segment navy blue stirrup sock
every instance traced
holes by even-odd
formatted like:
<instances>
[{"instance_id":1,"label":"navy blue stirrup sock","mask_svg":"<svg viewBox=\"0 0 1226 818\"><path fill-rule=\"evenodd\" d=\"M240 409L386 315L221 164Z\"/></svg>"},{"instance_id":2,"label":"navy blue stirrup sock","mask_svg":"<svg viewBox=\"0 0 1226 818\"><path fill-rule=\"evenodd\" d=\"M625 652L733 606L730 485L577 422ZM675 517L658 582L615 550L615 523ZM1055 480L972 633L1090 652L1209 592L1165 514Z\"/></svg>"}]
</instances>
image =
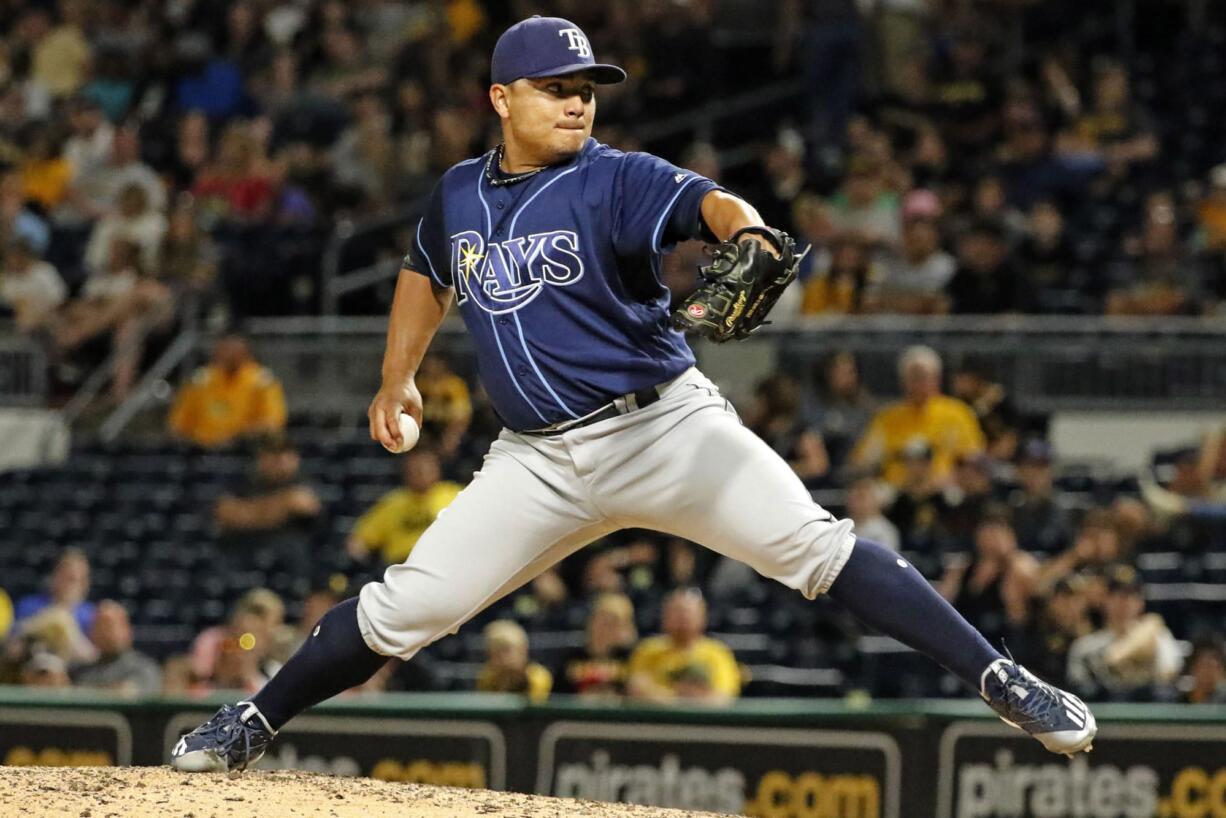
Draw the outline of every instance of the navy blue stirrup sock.
<instances>
[{"instance_id":1,"label":"navy blue stirrup sock","mask_svg":"<svg viewBox=\"0 0 1226 818\"><path fill-rule=\"evenodd\" d=\"M879 631L932 658L960 678L974 690L979 691L981 674L992 662L1003 657L946 601L912 565L894 552L873 542L858 538L850 557L828 591L828 595L850 610L858 619Z\"/></svg>"},{"instance_id":2,"label":"navy blue stirrup sock","mask_svg":"<svg viewBox=\"0 0 1226 818\"><path fill-rule=\"evenodd\" d=\"M360 632L357 617L357 597L337 604L322 617L311 635L273 678L251 699L273 729L277 730L300 712L371 678L390 658L370 650Z\"/></svg>"}]
</instances>

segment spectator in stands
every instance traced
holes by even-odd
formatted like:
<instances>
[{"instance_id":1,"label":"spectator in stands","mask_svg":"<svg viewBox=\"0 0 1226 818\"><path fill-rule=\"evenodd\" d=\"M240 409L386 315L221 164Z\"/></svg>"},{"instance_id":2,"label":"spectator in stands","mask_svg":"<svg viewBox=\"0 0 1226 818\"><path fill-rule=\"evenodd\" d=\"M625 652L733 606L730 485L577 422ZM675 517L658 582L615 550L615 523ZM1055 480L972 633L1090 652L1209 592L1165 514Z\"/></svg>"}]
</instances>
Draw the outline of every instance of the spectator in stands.
<instances>
[{"instance_id":1,"label":"spectator in stands","mask_svg":"<svg viewBox=\"0 0 1226 818\"><path fill-rule=\"evenodd\" d=\"M1011 403L1003 385L991 379L988 364L970 357L963 360L954 374L951 385L952 395L970 406L974 412L986 439L987 453L997 461L1013 461L1020 440L1022 419Z\"/></svg>"},{"instance_id":2,"label":"spectator in stands","mask_svg":"<svg viewBox=\"0 0 1226 818\"><path fill-rule=\"evenodd\" d=\"M389 492L358 520L347 543L347 548L351 556L360 560L367 560L371 553L377 551L385 564L392 565L405 561L418 539L463 488L459 484L442 479L440 462L437 453L428 446L419 445L403 457L403 487Z\"/></svg>"},{"instance_id":3,"label":"spectator in stands","mask_svg":"<svg viewBox=\"0 0 1226 818\"><path fill-rule=\"evenodd\" d=\"M521 626L510 620L498 620L487 626L485 632L487 659L480 671L477 682L477 690L481 692L518 693L526 695L531 702L541 702L548 698L553 683L552 676L545 667L529 660L529 646L528 635Z\"/></svg>"},{"instance_id":4,"label":"spectator in stands","mask_svg":"<svg viewBox=\"0 0 1226 818\"><path fill-rule=\"evenodd\" d=\"M1088 591L1088 582L1077 573L1059 579L1038 606L1029 628L1022 634L1015 630L1010 643L1016 656L1038 675L1056 685L1067 684L1068 652L1076 640L1092 632Z\"/></svg>"},{"instance_id":5,"label":"spectator in stands","mask_svg":"<svg viewBox=\"0 0 1226 818\"><path fill-rule=\"evenodd\" d=\"M67 98L79 90L85 83L93 57L93 49L86 35L88 7L82 0L61 0L57 5L59 16L58 23L43 37L39 38L31 53L30 74L32 82L55 99Z\"/></svg>"},{"instance_id":6,"label":"spectator in stands","mask_svg":"<svg viewBox=\"0 0 1226 818\"><path fill-rule=\"evenodd\" d=\"M85 250L85 265L92 272L98 272L107 268L110 252L117 239L135 244L140 248L140 266L147 271L156 268L158 252L167 230L167 221L164 213L151 207L145 190L139 184L129 183L120 190L115 208L104 215L95 225Z\"/></svg>"},{"instance_id":7,"label":"spectator in stands","mask_svg":"<svg viewBox=\"0 0 1226 818\"><path fill-rule=\"evenodd\" d=\"M196 371L189 383L179 390L169 416L169 425L175 435L194 444L208 447L224 445L240 438L276 432L284 428L287 414L282 386L272 373L255 359L245 338L237 334L229 334L218 340L214 347L210 365Z\"/></svg>"},{"instance_id":8,"label":"spectator in stands","mask_svg":"<svg viewBox=\"0 0 1226 818\"><path fill-rule=\"evenodd\" d=\"M1012 250L1024 233L1026 224L1025 215L1010 204L1002 178L993 174L987 174L976 179L972 189L968 209L953 219L950 225L957 236L980 224L989 224L998 228L1006 250Z\"/></svg>"},{"instance_id":9,"label":"spectator in stands","mask_svg":"<svg viewBox=\"0 0 1226 818\"><path fill-rule=\"evenodd\" d=\"M1186 665L1187 679L1181 686L1182 690L1179 700L1191 704L1226 704L1226 654L1219 639L1207 639L1196 642Z\"/></svg>"},{"instance_id":10,"label":"spectator in stands","mask_svg":"<svg viewBox=\"0 0 1226 818\"><path fill-rule=\"evenodd\" d=\"M1145 612L1144 592L1134 569L1122 566L1113 570L1108 577L1106 598L1103 610L1104 628L1075 640L1069 651L1068 679L1077 691L1088 698L1123 698L1149 694L1153 686L1171 682L1182 667L1182 657L1177 643L1159 614Z\"/></svg>"},{"instance_id":11,"label":"spectator in stands","mask_svg":"<svg viewBox=\"0 0 1226 818\"><path fill-rule=\"evenodd\" d=\"M44 218L36 213L27 205L19 172L11 168L0 169L0 242L6 244L18 241L24 242L36 255L43 255L49 246L51 235L49 226Z\"/></svg>"},{"instance_id":12,"label":"spectator in stands","mask_svg":"<svg viewBox=\"0 0 1226 818\"><path fill-rule=\"evenodd\" d=\"M954 274L956 266L954 258L942 249L938 221L942 211L939 199L932 191L914 189L904 198L902 208L903 225L900 252L892 256L886 265L884 276L874 300L874 308L882 312L920 314L939 314L948 311L945 289Z\"/></svg>"},{"instance_id":13,"label":"spectator in stands","mask_svg":"<svg viewBox=\"0 0 1226 818\"><path fill-rule=\"evenodd\" d=\"M886 515L899 529L903 549L934 553L944 548L944 540L939 521L946 508L946 501L941 482L934 473L932 450L922 438L916 438L906 445L898 455L903 468L902 485L888 487L896 490Z\"/></svg>"},{"instance_id":14,"label":"spectator in stands","mask_svg":"<svg viewBox=\"0 0 1226 818\"><path fill-rule=\"evenodd\" d=\"M68 663L62 658L54 653L43 651L35 651L22 667L20 680L22 685L28 687L59 688L66 688L71 686L71 682L68 672Z\"/></svg>"},{"instance_id":15,"label":"spectator in stands","mask_svg":"<svg viewBox=\"0 0 1226 818\"><path fill-rule=\"evenodd\" d=\"M82 687L101 688L129 695L155 695L161 688L161 670L155 661L134 649L132 627L126 610L114 600L103 600L98 606L90 637L98 653L98 660L78 670L73 675L75 684Z\"/></svg>"},{"instance_id":16,"label":"spectator in stands","mask_svg":"<svg viewBox=\"0 0 1226 818\"><path fill-rule=\"evenodd\" d=\"M1027 312L1031 309L1030 299L1033 294L1029 289L1026 278L1011 260L1002 227L995 222L979 221L972 225L958 239L958 268L948 283L947 291L951 312L962 314L993 314L1005 312Z\"/></svg>"},{"instance_id":17,"label":"spectator in stands","mask_svg":"<svg viewBox=\"0 0 1226 818\"><path fill-rule=\"evenodd\" d=\"M193 641L188 655L173 658L167 662L165 672L166 691L170 693L201 692L211 689L258 689L279 667L272 658L278 651L280 642L284 637L284 605L279 596L265 588L255 588L243 595L236 604L226 623L205 629Z\"/></svg>"},{"instance_id":18,"label":"spectator in stands","mask_svg":"<svg viewBox=\"0 0 1226 818\"><path fill-rule=\"evenodd\" d=\"M1203 308L1203 271L1180 239L1173 209L1170 205L1159 205L1150 209L1138 247L1119 264L1115 276L1121 282L1107 294L1105 312L1111 315L1171 315L1201 312Z\"/></svg>"},{"instance_id":19,"label":"spectator in stands","mask_svg":"<svg viewBox=\"0 0 1226 818\"><path fill-rule=\"evenodd\" d=\"M1004 508L987 509L980 518L974 534L974 550L969 560L961 560L950 565L940 581L940 592L990 641L996 643L1027 624L1030 616L1030 602L1036 590L1039 566L1033 557L1020 548Z\"/></svg>"},{"instance_id":20,"label":"spectator in stands","mask_svg":"<svg viewBox=\"0 0 1226 818\"><path fill-rule=\"evenodd\" d=\"M171 293L167 287L146 275L141 262L141 248L135 243L117 236L111 243L108 265L103 271L91 273L78 298L68 304L57 324L55 336L60 353L69 353L101 335L109 335L111 347L115 353L111 398L116 402L124 400L135 378L143 352L143 342L150 333L165 326L172 315Z\"/></svg>"},{"instance_id":21,"label":"spectator in stands","mask_svg":"<svg viewBox=\"0 0 1226 818\"><path fill-rule=\"evenodd\" d=\"M799 389L795 380L784 374L774 374L760 381L755 390L755 402L745 419L746 425L783 457L808 488L815 487L830 470L830 461L821 437L802 416Z\"/></svg>"},{"instance_id":22,"label":"spectator in stands","mask_svg":"<svg viewBox=\"0 0 1226 818\"><path fill-rule=\"evenodd\" d=\"M794 129L784 128L777 133L774 142L767 147L762 158L762 189L754 196L754 202L768 224L781 226L786 232L796 233L792 223L793 203L808 189L809 181L805 166L805 144L801 136Z\"/></svg>"},{"instance_id":23,"label":"spectator in stands","mask_svg":"<svg viewBox=\"0 0 1226 818\"><path fill-rule=\"evenodd\" d=\"M873 261L866 244L856 234L846 233L836 238L831 246L827 264L817 268L804 286L800 308L801 314L854 314L872 311L875 306L875 293L883 276L879 266Z\"/></svg>"},{"instance_id":24,"label":"spectator in stands","mask_svg":"<svg viewBox=\"0 0 1226 818\"><path fill-rule=\"evenodd\" d=\"M1018 259L1030 283L1035 289L1036 307L1038 312L1057 311L1078 311L1083 308L1082 295L1076 292L1078 280L1073 277L1077 261L1060 209L1051 200L1040 200L1033 205L1030 211L1025 235L1018 249Z\"/></svg>"},{"instance_id":25,"label":"spectator in stands","mask_svg":"<svg viewBox=\"0 0 1226 818\"><path fill-rule=\"evenodd\" d=\"M915 142L908 158L908 170L916 187L933 190L941 195L955 180L957 171L950 159L949 150L939 131L924 119L919 124L919 129L914 138ZM920 94L925 91L921 87Z\"/></svg>"},{"instance_id":26,"label":"spectator in stands","mask_svg":"<svg viewBox=\"0 0 1226 818\"><path fill-rule=\"evenodd\" d=\"M862 469L881 468L885 480L896 487L902 484L906 469L901 457L903 449L918 438L932 451L934 477L941 482L949 477L955 457L982 451L985 446L984 436L972 409L960 400L940 394L942 364L939 355L929 347L912 346L899 357L899 374L903 391L903 399L878 411L852 454L853 462Z\"/></svg>"},{"instance_id":27,"label":"spectator in stands","mask_svg":"<svg viewBox=\"0 0 1226 818\"><path fill-rule=\"evenodd\" d=\"M513 599L512 608L517 620L527 623L531 627L548 627L555 624L565 627L573 626L567 617L569 612L566 603L569 598L569 590L557 570L553 568L542 573L525 586Z\"/></svg>"},{"instance_id":28,"label":"spectator in stands","mask_svg":"<svg viewBox=\"0 0 1226 818\"><path fill-rule=\"evenodd\" d=\"M1049 554L1064 548L1071 538L1071 526L1067 510L1058 501L1053 490L1052 446L1046 441L1034 438L1022 446L1017 465L1017 474L1020 485L1011 497L1012 521L1020 543L1025 550Z\"/></svg>"},{"instance_id":29,"label":"spectator in stands","mask_svg":"<svg viewBox=\"0 0 1226 818\"><path fill-rule=\"evenodd\" d=\"M556 692L603 698L616 698L624 696L629 656L637 639L633 604L625 594L607 593L594 598L587 621L585 645L570 652L564 657L556 674Z\"/></svg>"},{"instance_id":30,"label":"spectator in stands","mask_svg":"<svg viewBox=\"0 0 1226 818\"><path fill-rule=\"evenodd\" d=\"M64 549L57 561L48 582L49 588L47 592L24 596L17 601L15 609L15 620L19 622L33 617L49 609L59 609L68 613L83 635L91 632L96 611L95 605L88 601L90 586L90 564L84 552L74 548Z\"/></svg>"},{"instance_id":31,"label":"spectator in stands","mask_svg":"<svg viewBox=\"0 0 1226 818\"><path fill-rule=\"evenodd\" d=\"M1095 151L1102 155L1114 175L1123 177L1132 165L1148 162L1157 156L1160 146L1148 116L1132 98L1128 73L1123 65L1112 61L1101 61L1095 67L1093 106L1079 117L1073 127L1076 148Z\"/></svg>"},{"instance_id":32,"label":"spectator in stands","mask_svg":"<svg viewBox=\"0 0 1226 818\"><path fill-rule=\"evenodd\" d=\"M799 276L802 283L807 283L817 272L828 269L830 265L830 251L839 235L832 218L830 205L814 193L804 193L796 197L792 207L792 218L796 228L795 238L799 246L809 249L801 263ZM785 290L782 303L788 304L788 294Z\"/></svg>"},{"instance_id":33,"label":"spectator in stands","mask_svg":"<svg viewBox=\"0 0 1226 818\"><path fill-rule=\"evenodd\" d=\"M607 592L621 592L628 583L642 587L651 585L662 556L657 538L647 537L633 532L629 538L617 535L606 538L584 548L579 558L566 561L560 566L559 574L570 589L578 591L577 596L590 596Z\"/></svg>"},{"instance_id":34,"label":"spectator in stands","mask_svg":"<svg viewBox=\"0 0 1226 818\"><path fill-rule=\"evenodd\" d=\"M200 110L216 121L225 121L244 110L246 102L242 73L238 64L224 55L216 55L208 36L201 33L177 38L174 44L174 57L181 68L172 92L173 108L180 110ZM201 19L198 24L204 25L206 21Z\"/></svg>"},{"instance_id":35,"label":"spectator in stands","mask_svg":"<svg viewBox=\"0 0 1226 818\"><path fill-rule=\"evenodd\" d=\"M179 120L172 154L167 162L166 170L176 189L187 191L191 189L197 177L208 164L210 156L209 120L205 114L198 110L189 111Z\"/></svg>"},{"instance_id":36,"label":"spectator in stands","mask_svg":"<svg viewBox=\"0 0 1226 818\"><path fill-rule=\"evenodd\" d=\"M816 388L804 390L812 402L806 413L827 447L831 462L838 468L846 463L851 449L867 427L874 414L876 401L861 381L855 355L848 351L836 351L823 362Z\"/></svg>"},{"instance_id":37,"label":"spectator in stands","mask_svg":"<svg viewBox=\"0 0 1226 818\"><path fill-rule=\"evenodd\" d=\"M1147 551L1160 550L1167 533L1165 528L1142 500L1132 496L1123 495L1115 497L1108 509L1119 541L1121 555L1131 556Z\"/></svg>"},{"instance_id":38,"label":"spectator in stands","mask_svg":"<svg viewBox=\"0 0 1226 818\"><path fill-rule=\"evenodd\" d=\"M1220 519L1226 516L1226 435L1221 430L1214 430L1206 435L1199 448L1189 447L1169 454L1170 475L1162 486L1150 474L1142 474L1140 478L1141 494L1149 508L1161 519L1189 515L1195 518Z\"/></svg>"},{"instance_id":39,"label":"spectator in stands","mask_svg":"<svg viewBox=\"0 0 1226 818\"><path fill-rule=\"evenodd\" d=\"M67 299L67 287L53 266L39 258L25 239L14 238L5 248L0 280L0 301L13 312L19 331L29 334L51 329L56 322L57 312Z\"/></svg>"},{"instance_id":40,"label":"spectator in stands","mask_svg":"<svg viewBox=\"0 0 1226 818\"><path fill-rule=\"evenodd\" d=\"M892 249L898 246L901 236L901 215L899 197L885 186L885 169L879 161L861 155L851 158L844 186L830 200L832 222L838 231L853 236L870 247Z\"/></svg>"},{"instance_id":41,"label":"spectator in stands","mask_svg":"<svg viewBox=\"0 0 1226 818\"><path fill-rule=\"evenodd\" d=\"M23 140L24 154L20 167L23 194L27 201L38 205L45 214L53 211L67 198L72 170L68 160L63 156L61 146L50 125L36 122L28 126Z\"/></svg>"},{"instance_id":42,"label":"spectator in stands","mask_svg":"<svg viewBox=\"0 0 1226 818\"><path fill-rule=\"evenodd\" d=\"M300 457L292 442L282 435L272 435L259 442L254 475L224 493L214 505L213 516L221 534L220 543L226 557L239 566L276 566L296 576L309 577L313 572L312 537L323 512L319 496L299 475Z\"/></svg>"},{"instance_id":43,"label":"spectator in stands","mask_svg":"<svg viewBox=\"0 0 1226 818\"><path fill-rule=\"evenodd\" d=\"M119 207L125 190L131 187L139 188L143 193L146 206L151 213L163 215L166 207L167 195L161 177L141 159L142 143L138 126L133 123L114 130L105 161L91 168L87 177L74 177L68 200L56 213L58 220L72 223L104 217Z\"/></svg>"},{"instance_id":44,"label":"spectator in stands","mask_svg":"<svg viewBox=\"0 0 1226 818\"><path fill-rule=\"evenodd\" d=\"M331 152L333 180L338 187L348 190L352 196L373 210L388 204L394 177L394 147L391 134L391 121L385 106L377 94L363 94L353 104L353 122L341 135Z\"/></svg>"},{"instance_id":45,"label":"spectator in stands","mask_svg":"<svg viewBox=\"0 0 1226 818\"><path fill-rule=\"evenodd\" d=\"M693 701L714 704L728 703L739 696L741 687L740 670L732 653L725 644L704 635L707 624L707 607L701 593L692 589L683 589L672 592L665 601L662 616L662 634L642 640L632 653L629 662L629 678L627 689L631 698L655 702Z\"/></svg>"},{"instance_id":46,"label":"spectator in stands","mask_svg":"<svg viewBox=\"0 0 1226 818\"><path fill-rule=\"evenodd\" d=\"M0 644L2 644L12 625L14 617L13 606L10 598L3 588L0 588Z\"/></svg>"},{"instance_id":47,"label":"spectator in stands","mask_svg":"<svg viewBox=\"0 0 1226 818\"><path fill-rule=\"evenodd\" d=\"M1126 551L1111 511L1094 507L1083 516L1072 546L1058 555L1044 562L1041 571L1041 585L1049 588L1057 579L1076 571L1100 572L1119 563L1131 560L1133 555Z\"/></svg>"},{"instance_id":48,"label":"spectator in stands","mask_svg":"<svg viewBox=\"0 0 1226 818\"><path fill-rule=\"evenodd\" d=\"M219 644L213 675L198 682L193 687L192 693L200 693L227 690L241 691L248 694L256 692L264 685L269 676L260 670L259 654L241 637L230 637L223 639Z\"/></svg>"},{"instance_id":49,"label":"spectator in stands","mask_svg":"<svg viewBox=\"0 0 1226 818\"><path fill-rule=\"evenodd\" d=\"M261 221L270 215L275 192L271 181L267 158L250 123L237 121L228 125L222 135L215 159L200 170L191 191L200 201L203 209L217 218L239 222Z\"/></svg>"},{"instance_id":50,"label":"spectator in stands","mask_svg":"<svg viewBox=\"0 0 1226 818\"><path fill-rule=\"evenodd\" d=\"M964 552L971 550L978 526L984 515L995 504L993 496L993 462L985 453L975 453L961 456L956 460L951 484L945 489L945 502L938 521L945 547Z\"/></svg>"},{"instance_id":51,"label":"spectator in stands","mask_svg":"<svg viewBox=\"0 0 1226 818\"><path fill-rule=\"evenodd\" d=\"M1018 100L1007 105L1005 111L1004 141L997 153L1001 176L1011 205L1023 211L1029 210L1036 201L1077 197L1083 194L1090 181L1106 167L1104 160L1096 154L1053 152L1048 130L1035 104L1028 100Z\"/></svg>"},{"instance_id":52,"label":"spectator in stands","mask_svg":"<svg viewBox=\"0 0 1226 818\"><path fill-rule=\"evenodd\" d=\"M467 384L440 355L426 355L418 370L416 381L423 400L423 434L437 442L441 458L447 462L454 458L472 421L473 411L470 393Z\"/></svg>"},{"instance_id":53,"label":"spectator in stands","mask_svg":"<svg viewBox=\"0 0 1226 818\"><path fill-rule=\"evenodd\" d=\"M215 283L220 255L214 241L198 224L195 200L187 193L178 198L170 213L167 230L159 249L155 277L170 288L177 302L189 299L201 299L208 296Z\"/></svg>"},{"instance_id":54,"label":"spectator in stands","mask_svg":"<svg viewBox=\"0 0 1226 818\"><path fill-rule=\"evenodd\" d=\"M93 662L97 657L96 650L76 621L71 610L52 605L29 617L22 619L14 629L19 647L17 653L22 661L40 651L53 653L70 665Z\"/></svg>"},{"instance_id":55,"label":"spectator in stands","mask_svg":"<svg viewBox=\"0 0 1226 818\"><path fill-rule=\"evenodd\" d=\"M997 115L1003 91L998 62L991 59L989 48L992 38L986 27L973 25L987 21L961 19L945 30L949 40L948 47L935 52L930 70L932 78L932 91L929 109L935 121L956 154L980 152L988 143L997 128Z\"/></svg>"},{"instance_id":56,"label":"spectator in stands","mask_svg":"<svg viewBox=\"0 0 1226 818\"><path fill-rule=\"evenodd\" d=\"M870 540L897 551L902 546L898 528L882 514L882 500L877 482L871 477L863 476L854 480L848 488L847 503L847 511L854 523L857 536Z\"/></svg>"},{"instance_id":57,"label":"spectator in stands","mask_svg":"<svg viewBox=\"0 0 1226 818\"><path fill-rule=\"evenodd\" d=\"M1196 216L1200 234L1199 238L1202 246L1211 251L1221 252L1226 251L1226 162L1212 168L1209 174L1209 189L1196 206Z\"/></svg>"},{"instance_id":58,"label":"spectator in stands","mask_svg":"<svg viewBox=\"0 0 1226 818\"><path fill-rule=\"evenodd\" d=\"M71 134L65 142L64 153L72 168L70 199L64 206L60 214L61 219L71 211L78 211L82 220L100 216L102 208L89 206L103 197L98 192L105 168L111 156L116 129L104 116L101 106L95 101L83 96L79 96L69 101L66 112Z\"/></svg>"}]
</instances>

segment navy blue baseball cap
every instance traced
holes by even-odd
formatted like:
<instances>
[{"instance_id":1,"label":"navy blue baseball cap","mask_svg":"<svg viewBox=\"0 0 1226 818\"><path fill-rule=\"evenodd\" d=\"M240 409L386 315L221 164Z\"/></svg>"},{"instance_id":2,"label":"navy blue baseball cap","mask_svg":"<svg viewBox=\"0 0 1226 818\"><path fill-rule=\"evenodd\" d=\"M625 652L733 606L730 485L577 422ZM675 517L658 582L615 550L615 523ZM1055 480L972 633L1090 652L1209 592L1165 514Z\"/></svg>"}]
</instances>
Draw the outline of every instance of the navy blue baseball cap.
<instances>
[{"instance_id":1,"label":"navy blue baseball cap","mask_svg":"<svg viewBox=\"0 0 1226 818\"><path fill-rule=\"evenodd\" d=\"M491 78L494 84L508 84L518 79L558 76L583 71L589 71L596 83L603 84L620 83L626 79L626 72L616 65L595 63L590 41L577 25L563 18L534 16L512 26L500 36L493 51L491 70Z\"/></svg>"}]
</instances>

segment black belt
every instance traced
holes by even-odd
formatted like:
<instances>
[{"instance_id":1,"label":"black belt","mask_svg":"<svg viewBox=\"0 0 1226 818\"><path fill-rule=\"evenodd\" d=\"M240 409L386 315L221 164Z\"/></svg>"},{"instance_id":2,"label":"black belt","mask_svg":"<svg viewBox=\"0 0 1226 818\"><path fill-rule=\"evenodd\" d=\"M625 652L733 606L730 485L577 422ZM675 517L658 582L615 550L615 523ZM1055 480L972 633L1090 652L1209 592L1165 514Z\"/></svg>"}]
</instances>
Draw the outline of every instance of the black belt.
<instances>
[{"instance_id":1,"label":"black belt","mask_svg":"<svg viewBox=\"0 0 1226 818\"><path fill-rule=\"evenodd\" d=\"M520 433L538 436L554 436L619 416L649 406L659 400L662 384L619 396L593 412L575 420L560 422L551 426L533 430L524 430Z\"/></svg>"}]
</instances>

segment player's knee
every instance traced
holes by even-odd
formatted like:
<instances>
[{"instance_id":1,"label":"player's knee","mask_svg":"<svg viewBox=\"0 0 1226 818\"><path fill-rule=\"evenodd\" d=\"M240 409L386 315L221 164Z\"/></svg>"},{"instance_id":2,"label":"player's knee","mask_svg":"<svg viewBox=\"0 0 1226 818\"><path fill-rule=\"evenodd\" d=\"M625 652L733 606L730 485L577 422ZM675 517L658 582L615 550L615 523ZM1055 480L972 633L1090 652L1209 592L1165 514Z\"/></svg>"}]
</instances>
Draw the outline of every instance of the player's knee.
<instances>
[{"instance_id":1,"label":"player's knee","mask_svg":"<svg viewBox=\"0 0 1226 818\"><path fill-rule=\"evenodd\" d=\"M426 600L402 594L392 594L384 583L373 583L362 590L362 614L369 626L366 635L373 648L384 653L406 659L422 648L455 629L465 614L453 600L447 599Z\"/></svg>"}]
</instances>

